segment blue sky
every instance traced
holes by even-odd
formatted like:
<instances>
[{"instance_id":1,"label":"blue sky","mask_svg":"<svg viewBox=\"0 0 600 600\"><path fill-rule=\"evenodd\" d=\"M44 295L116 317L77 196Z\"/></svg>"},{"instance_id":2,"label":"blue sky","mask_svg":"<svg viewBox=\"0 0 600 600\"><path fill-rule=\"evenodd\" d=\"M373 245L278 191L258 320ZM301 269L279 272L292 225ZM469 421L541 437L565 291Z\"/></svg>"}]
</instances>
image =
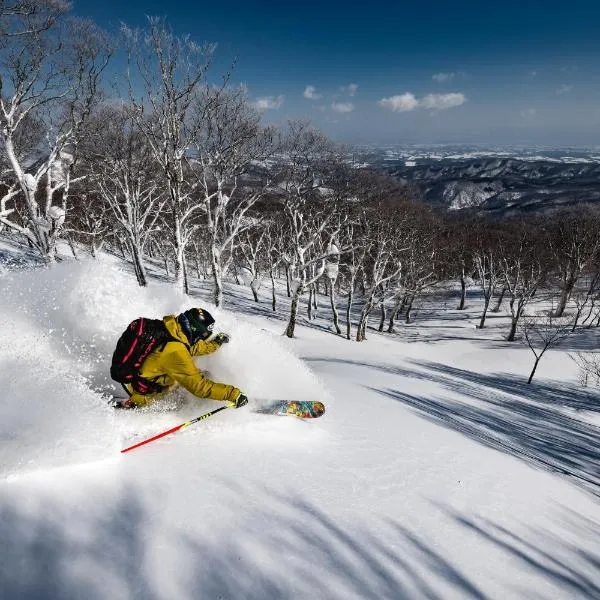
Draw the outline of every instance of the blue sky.
<instances>
[{"instance_id":1,"label":"blue sky","mask_svg":"<svg viewBox=\"0 0 600 600\"><path fill-rule=\"evenodd\" d=\"M528 0L402 2L370 2L353 9L349 3L306 0L300 3L188 1L76 0L75 13L91 17L106 28L116 28L121 20L132 26L143 25L145 15L165 16L177 33L189 33L199 41L218 42L214 76L225 70L233 57L238 57L233 80L247 84L251 99L261 106L267 121L280 122L290 118L308 118L336 140L360 143L446 143L578 145L600 146L600 2L575 0L571 2Z\"/></svg>"}]
</instances>

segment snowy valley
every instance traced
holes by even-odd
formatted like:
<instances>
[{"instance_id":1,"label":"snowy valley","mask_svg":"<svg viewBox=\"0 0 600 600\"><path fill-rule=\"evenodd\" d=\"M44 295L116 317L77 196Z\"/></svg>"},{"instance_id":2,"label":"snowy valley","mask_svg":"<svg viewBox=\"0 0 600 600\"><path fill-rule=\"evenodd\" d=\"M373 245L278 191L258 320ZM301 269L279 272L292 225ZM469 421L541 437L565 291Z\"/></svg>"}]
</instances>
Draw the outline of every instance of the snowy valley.
<instances>
[{"instance_id":1,"label":"snowy valley","mask_svg":"<svg viewBox=\"0 0 600 600\"><path fill-rule=\"evenodd\" d=\"M361 163L377 169L401 181L415 185L425 202L438 207L451 210L471 209L489 217L503 218L532 213L549 213L565 207L576 207L584 203L595 204L600 201L600 159L597 149L563 149L501 147L496 149L441 145L429 147L424 146L391 148L359 148L356 152Z\"/></svg>"}]
</instances>

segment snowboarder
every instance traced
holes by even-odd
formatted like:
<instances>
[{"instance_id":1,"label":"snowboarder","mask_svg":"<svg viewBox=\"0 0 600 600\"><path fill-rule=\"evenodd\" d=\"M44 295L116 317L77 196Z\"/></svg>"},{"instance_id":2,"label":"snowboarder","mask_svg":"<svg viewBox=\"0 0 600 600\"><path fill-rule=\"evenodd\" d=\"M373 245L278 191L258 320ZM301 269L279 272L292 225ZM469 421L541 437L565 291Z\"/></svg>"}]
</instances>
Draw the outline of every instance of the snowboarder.
<instances>
[{"instance_id":1,"label":"snowboarder","mask_svg":"<svg viewBox=\"0 0 600 600\"><path fill-rule=\"evenodd\" d=\"M210 340L215 320L205 309L192 308L178 315L168 315L159 320L140 318L132 322L119 340L112 359L111 377L122 385L130 398L114 401L115 408L135 408L144 406L162 396L178 383L197 397L231 402L236 409L248 403L247 397L235 386L212 382L195 365L192 357L212 353L231 340L227 333L218 333Z\"/></svg>"}]
</instances>

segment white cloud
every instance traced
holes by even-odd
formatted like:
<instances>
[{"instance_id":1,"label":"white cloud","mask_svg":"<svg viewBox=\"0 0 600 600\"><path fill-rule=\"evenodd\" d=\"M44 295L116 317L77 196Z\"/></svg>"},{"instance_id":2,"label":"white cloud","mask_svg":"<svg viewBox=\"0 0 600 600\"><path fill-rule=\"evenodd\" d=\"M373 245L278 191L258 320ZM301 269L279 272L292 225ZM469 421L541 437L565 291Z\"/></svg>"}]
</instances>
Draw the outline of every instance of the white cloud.
<instances>
[{"instance_id":1,"label":"white cloud","mask_svg":"<svg viewBox=\"0 0 600 600\"><path fill-rule=\"evenodd\" d=\"M524 118L536 116L537 112L535 108L529 108L522 111L521 111L520 115Z\"/></svg>"},{"instance_id":2,"label":"white cloud","mask_svg":"<svg viewBox=\"0 0 600 600\"><path fill-rule=\"evenodd\" d=\"M351 103L333 102L331 105L331 107L334 112L343 113L348 113L353 111L355 106Z\"/></svg>"},{"instance_id":3,"label":"white cloud","mask_svg":"<svg viewBox=\"0 0 600 600\"><path fill-rule=\"evenodd\" d=\"M387 108L395 112L401 112L412 111L418 107L419 103L415 96L411 93L408 92L401 95L394 96L380 100L379 103L382 107Z\"/></svg>"},{"instance_id":4,"label":"white cloud","mask_svg":"<svg viewBox=\"0 0 600 600\"><path fill-rule=\"evenodd\" d=\"M307 85L303 93L303 97L310 99L318 99L322 96L321 95L316 93L316 88L311 85Z\"/></svg>"},{"instance_id":5,"label":"white cloud","mask_svg":"<svg viewBox=\"0 0 600 600\"><path fill-rule=\"evenodd\" d=\"M440 83L448 81L456 77L456 73L452 72L448 73L440 72L441 73L434 74L431 78L439 83Z\"/></svg>"},{"instance_id":6,"label":"white cloud","mask_svg":"<svg viewBox=\"0 0 600 600\"><path fill-rule=\"evenodd\" d=\"M252 102L252 106L258 110L268 110L270 109L277 110L281 107L285 100L285 96L281 95L277 96L271 96L259 98Z\"/></svg>"},{"instance_id":7,"label":"white cloud","mask_svg":"<svg viewBox=\"0 0 600 600\"><path fill-rule=\"evenodd\" d=\"M432 76L432 79L438 82L438 83L442 83L453 80L457 78L463 79L467 78L467 73L463 71L459 71L455 72L443 72L437 73Z\"/></svg>"},{"instance_id":8,"label":"white cloud","mask_svg":"<svg viewBox=\"0 0 600 600\"><path fill-rule=\"evenodd\" d=\"M382 107L387 108L395 112L402 112L411 111L419 108L437 110L442 110L462 105L468 100L465 95L461 93L437 94L429 94L418 100L412 93L407 92L403 94L380 100L379 103Z\"/></svg>"},{"instance_id":9,"label":"white cloud","mask_svg":"<svg viewBox=\"0 0 600 600\"><path fill-rule=\"evenodd\" d=\"M354 83L352 83L347 86L342 86L341 89L342 91L352 97L355 96L356 93L358 89L358 85Z\"/></svg>"},{"instance_id":10,"label":"white cloud","mask_svg":"<svg viewBox=\"0 0 600 600\"><path fill-rule=\"evenodd\" d=\"M442 110L462 105L466 100L466 96L461 93L449 93L447 94L429 94L420 100L419 105L423 108L427 109Z\"/></svg>"},{"instance_id":11,"label":"white cloud","mask_svg":"<svg viewBox=\"0 0 600 600\"><path fill-rule=\"evenodd\" d=\"M567 85L563 84L556 90L556 94L560 95L571 92L573 88L573 85Z\"/></svg>"}]
</instances>

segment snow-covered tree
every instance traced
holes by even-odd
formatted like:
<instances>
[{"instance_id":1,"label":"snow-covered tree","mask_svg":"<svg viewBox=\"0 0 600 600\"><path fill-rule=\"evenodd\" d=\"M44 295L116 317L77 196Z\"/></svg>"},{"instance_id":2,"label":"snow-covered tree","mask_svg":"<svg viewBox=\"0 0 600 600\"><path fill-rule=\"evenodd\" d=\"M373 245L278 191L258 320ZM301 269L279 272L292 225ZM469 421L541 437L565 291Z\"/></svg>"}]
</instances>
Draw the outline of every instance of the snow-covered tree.
<instances>
[{"instance_id":1,"label":"snow-covered tree","mask_svg":"<svg viewBox=\"0 0 600 600\"><path fill-rule=\"evenodd\" d=\"M440 274L438 265L441 261L439 257L440 231L441 227L438 219L421 205L407 202L403 207L404 215L404 220L399 229L403 245L401 252L402 262L402 275L396 295L402 298L405 323L410 323L415 300L437 281ZM394 315L392 314L388 331L393 330L393 321Z\"/></svg>"},{"instance_id":2,"label":"snow-covered tree","mask_svg":"<svg viewBox=\"0 0 600 600\"><path fill-rule=\"evenodd\" d=\"M94 117L94 127L88 127L89 138L84 142L87 164L90 174L90 184L94 186L110 209L115 223L131 254L138 283L142 286L147 285L147 277L143 259L144 249L148 239L156 226L167 198L155 175L157 170L152 151L145 136L139 130L129 108L109 106L102 109Z\"/></svg>"},{"instance_id":3,"label":"snow-covered tree","mask_svg":"<svg viewBox=\"0 0 600 600\"><path fill-rule=\"evenodd\" d=\"M396 280L401 276L402 266L400 255L402 241L398 233L398 221L393 217L400 215L395 215L382 205L370 207L362 214L361 225L362 230L361 240L366 249L361 270L364 293L363 302L357 327L356 342L365 341L370 312L377 306L389 299L397 284ZM395 284L390 287L390 283Z\"/></svg>"},{"instance_id":4,"label":"snow-covered tree","mask_svg":"<svg viewBox=\"0 0 600 600\"><path fill-rule=\"evenodd\" d=\"M351 316L357 279L364 263L366 252L367 254L367 245L362 242L361 238L362 230L360 226L360 219L351 215L349 219L344 223L339 235L348 248L348 250L343 256L341 265L342 269L342 273L347 291L346 310L346 338L350 341L352 333L352 321Z\"/></svg>"},{"instance_id":5,"label":"snow-covered tree","mask_svg":"<svg viewBox=\"0 0 600 600\"><path fill-rule=\"evenodd\" d=\"M188 292L185 265L185 250L197 227L190 225L201 205L192 198L193 187L186 173L189 152L195 133L192 123L193 102L206 84L206 78L215 46L208 44L200 46L187 36L176 36L162 18L150 17L147 30L133 30L123 25L128 60L129 96L134 109L136 123L147 139L155 161L159 165L165 187L167 191L170 217L170 232L175 260L175 284L181 291Z\"/></svg>"},{"instance_id":6,"label":"snow-covered tree","mask_svg":"<svg viewBox=\"0 0 600 600\"><path fill-rule=\"evenodd\" d=\"M255 302L259 302L258 294L262 281L262 274L264 266L263 260L268 239L268 228L262 224L258 224L251 229L246 229L241 236L237 246L240 256L240 261L244 276L245 282L251 289Z\"/></svg>"},{"instance_id":7,"label":"snow-covered tree","mask_svg":"<svg viewBox=\"0 0 600 600\"><path fill-rule=\"evenodd\" d=\"M23 35L5 36L0 51L2 74L0 81L0 137L4 164L9 166L14 180L0 200L0 222L26 236L30 243L48 263L54 261L57 240L65 219L72 171L82 128L100 94L100 77L108 63L112 51L109 39L88 20L63 19L64 4L32 1L22 23L15 28L27 31ZM23 202L22 214L17 208L16 201Z\"/></svg>"},{"instance_id":8,"label":"snow-covered tree","mask_svg":"<svg viewBox=\"0 0 600 600\"><path fill-rule=\"evenodd\" d=\"M277 307L276 296L276 283L277 273L285 257L286 242L290 237L287 231L287 224L281 215L271 215L268 219L264 220L261 225L264 232L263 245L264 261L268 269L271 282L271 299L272 309L275 313ZM288 271L286 268L286 283L289 290L289 284Z\"/></svg>"},{"instance_id":9,"label":"snow-covered tree","mask_svg":"<svg viewBox=\"0 0 600 600\"><path fill-rule=\"evenodd\" d=\"M325 270L329 244L322 245L323 239L332 240L339 231L339 222L336 210L336 199L331 188L326 187L328 182L336 177L341 162L337 150L328 138L305 122L290 122L284 143L282 162L278 176L278 184L289 226L290 239L288 245L287 260L291 277L291 294L292 298L289 321L286 330L286 335L290 338L294 336L299 300L303 293L322 276Z\"/></svg>"},{"instance_id":10,"label":"snow-covered tree","mask_svg":"<svg viewBox=\"0 0 600 600\"><path fill-rule=\"evenodd\" d=\"M273 153L275 146L275 132L273 128L261 126L261 116L249 104L245 88L236 89L218 88L207 88L197 96L194 105L194 121L193 154L192 163L199 193L206 232L214 286L214 302L217 307L223 305L223 279L233 259L233 249L240 234L251 226L253 221L249 218L249 211L263 196L270 180L268 173L262 164Z\"/></svg>"},{"instance_id":11,"label":"snow-covered tree","mask_svg":"<svg viewBox=\"0 0 600 600\"><path fill-rule=\"evenodd\" d=\"M327 257L325 263L325 275L329 284L330 305L332 310L333 324L337 334L341 334L341 329L339 323L339 315L336 303L336 284L339 274L340 252L339 245L335 243L335 240L332 240L327 249Z\"/></svg>"}]
</instances>

